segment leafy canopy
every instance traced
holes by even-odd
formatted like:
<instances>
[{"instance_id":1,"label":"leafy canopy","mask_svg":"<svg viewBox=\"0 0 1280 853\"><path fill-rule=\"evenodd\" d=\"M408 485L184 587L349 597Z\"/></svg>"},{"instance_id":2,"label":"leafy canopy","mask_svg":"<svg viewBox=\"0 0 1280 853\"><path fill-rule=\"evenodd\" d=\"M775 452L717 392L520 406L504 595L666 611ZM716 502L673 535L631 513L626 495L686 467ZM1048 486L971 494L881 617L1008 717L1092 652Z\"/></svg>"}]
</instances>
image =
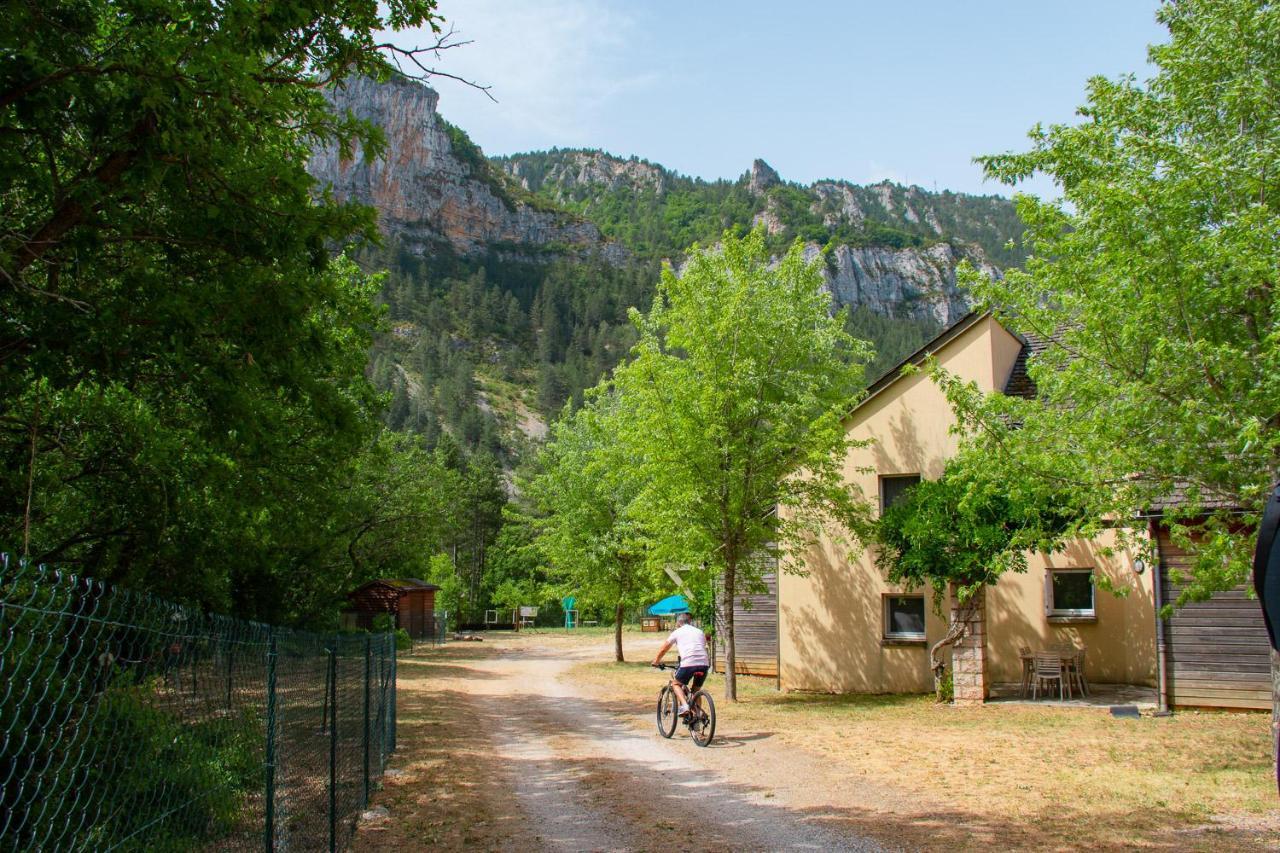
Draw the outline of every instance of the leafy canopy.
<instances>
[{"instance_id":1,"label":"leafy canopy","mask_svg":"<svg viewBox=\"0 0 1280 853\"><path fill-rule=\"evenodd\" d=\"M382 30L436 25L433 0L304 0L266 5L248 0L73 0L57 3L18 0L0 16L0 392L5 402L0 431L0 538L43 560L75 564L78 571L265 618L307 619L334 604L292 594L321 566L368 572L387 561L368 550L382 524L351 542L370 516L356 494L369 495L373 470L400 484L388 448L375 442L382 403L362 374L379 315L371 302L379 282L340 256L341 249L376 238L373 211L319 193L304 167L314 145L325 142L374 155L381 150L381 134L370 125L330 111L321 90L352 72L385 77L392 69L380 43ZM308 587L329 594L347 575L337 572ZM387 506L422 497L402 490Z\"/></svg>"},{"instance_id":2,"label":"leafy canopy","mask_svg":"<svg viewBox=\"0 0 1280 853\"><path fill-rule=\"evenodd\" d=\"M576 412L567 407L559 420L553 424L550 439L536 459L537 474L528 481L525 492L536 511L537 544L564 593L576 597L578 607L605 607L614 615L619 641L623 609L646 602L656 590L654 567L648 560L648 535L633 510L640 482L619 440L623 428L617 396L602 390ZM616 651L620 661L622 653L620 643Z\"/></svg>"},{"instance_id":3,"label":"leafy canopy","mask_svg":"<svg viewBox=\"0 0 1280 853\"><path fill-rule=\"evenodd\" d=\"M616 371L613 382L620 395L619 441L638 483L633 512L650 537L655 561L692 568L707 567L721 579L726 636L732 656L732 602L735 594L759 583L761 553L794 553L811 541L828 519L851 527L865 517L865 506L847 489L842 470L850 443L841 419L857 397L870 347L846 333L843 315L832 315L820 270L821 258L809 262L799 241L774 264L760 228L741 238L727 232L718 247L694 251L681 275L665 269L650 313L631 312L640 336L631 361Z\"/></svg>"},{"instance_id":4,"label":"leafy canopy","mask_svg":"<svg viewBox=\"0 0 1280 853\"><path fill-rule=\"evenodd\" d=\"M968 450L949 460L940 479L920 481L884 512L874 528L877 566L891 582L909 587L930 586L939 606L953 583L962 602L1009 571L1026 572L1028 552L1051 552L1060 549L1068 537L1078 532L1083 515L1071 490L1034 480L1009 479L991 465L988 454Z\"/></svg>"},{"instance_id":5,"label":"leafy canopy","mask_svg":"<svg viewBox=\"0 0 1280 853\"><path fill-rule=\"evenodd\" d=\"M1016 328L1053 341L1029 368L1040 392L1037 401L993 399L961 405L965 424L1033 476L1071 483L1090 499L1092 513L1124 517L1165 504L1176 536L1200 553L1184 600L1236 585L1247 576L1251 534L1267 490L1280 474L1280 321L1276 301L1280 246L1280 107L1273 84L1280 76L1280 7L1261 0L1185 0L1163 4L1158 15L1172 39L1149 50L1156 74L1142 86L1131 77L1090 80L1081 123L1033 129L1030 151L981 158L987 175L1011 184L1036 172L1053 177L1063 190L1060 202L1019 195L1017 202L1033 254L1023 271L1010 270L1001 281L965 276L978 300Z\"/></svg>"}]
</instances>

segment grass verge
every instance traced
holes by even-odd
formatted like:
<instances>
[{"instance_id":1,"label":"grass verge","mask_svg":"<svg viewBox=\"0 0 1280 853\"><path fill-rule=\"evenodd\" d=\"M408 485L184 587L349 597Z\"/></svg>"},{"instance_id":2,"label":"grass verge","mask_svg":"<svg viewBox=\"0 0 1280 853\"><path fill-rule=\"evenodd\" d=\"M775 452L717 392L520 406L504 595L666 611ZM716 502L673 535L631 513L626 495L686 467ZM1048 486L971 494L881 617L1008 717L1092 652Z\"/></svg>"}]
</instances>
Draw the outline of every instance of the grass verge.
<instances>
[{"instance_id":1,"label":"grass verge","mask_svg":"<svg viewBox=\"0 0 1280 853\"><path fill-rule=\"evenodd\" d=\"M899 843L932 845L950 834L963 847L1005 842L1007 846L1112 848L1133 846L1184 849L1219 849L1225 842L1244 849L1271 849L1280 835L1280 815L1270 772L1269 717L1259 714L1182 712L1167 718L1115 719L1104 710L1037 706L991 706L963 710L916 695L820 695L776 692L771 679L739 678L740 703L719 703L720 731L768 731L771 741L809 756L827 770L847 778L867 780L868 797L880 797L879 809L903 819L892 835ZM641 664L585 663L574 669L573 677L591 691L632 707L646 707L656 691L654 673ZM916 818L943 810L961 821L948 827ZM708 683L717 701L723 693L723 678L715 675Z\"/></svg>"}]
</instances>

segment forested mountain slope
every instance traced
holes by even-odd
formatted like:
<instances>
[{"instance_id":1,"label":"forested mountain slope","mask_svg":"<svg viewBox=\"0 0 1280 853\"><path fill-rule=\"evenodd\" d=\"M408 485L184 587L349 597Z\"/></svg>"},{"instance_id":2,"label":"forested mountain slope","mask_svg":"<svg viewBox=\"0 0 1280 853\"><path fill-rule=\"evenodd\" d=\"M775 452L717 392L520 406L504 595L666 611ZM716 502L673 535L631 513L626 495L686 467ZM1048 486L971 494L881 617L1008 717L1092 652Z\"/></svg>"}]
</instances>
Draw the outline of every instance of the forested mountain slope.
<instances>
[{"instance_id":1,"label":"forested mountain slope","mask_svg":"<svg viewBox=\"0 0 1280 853\"><path fill-rule=\"evenodd\" d=\"M397 79L382 85L359 78L331 95L336 106L385 129L386 156L374 162L344 162L335 149L317 150L309 169L337 195L375 206L386 241L362 261L390 270L382 292L392 327L376 344L370 365L379 386L392 393L391 425L422 434L431 447L446 433L469 452L486 451L509 467L565 403L579 396L625 355L633 340L626 309L648 304L663 261L679 267L690 244L715 242L726 229L767 228L770 245L780 250L799 237L815 256L825 250L825 273L835 304L849 307L851 328L876 343L879 354L869 373L887 367L969 307L955 284L955 267L962 258L988 271L1022 261L1021 249L1008 245L1022 230L1009 201L883 183L866 187L833 180L803 186L787 182L760 160L736 180L707 181L683 176L650 162L586 150L556 150L489 159L458 129L439 116L437 94L422 84Z\"/></svg>"}]
</instances>

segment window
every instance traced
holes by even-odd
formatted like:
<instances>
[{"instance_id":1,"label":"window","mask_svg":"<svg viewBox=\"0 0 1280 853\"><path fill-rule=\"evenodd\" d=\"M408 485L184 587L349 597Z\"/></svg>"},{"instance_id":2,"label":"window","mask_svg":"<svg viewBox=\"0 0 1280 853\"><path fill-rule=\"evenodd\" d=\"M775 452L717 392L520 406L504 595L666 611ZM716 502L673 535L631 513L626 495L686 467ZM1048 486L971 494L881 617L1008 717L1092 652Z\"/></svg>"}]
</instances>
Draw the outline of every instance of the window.
<instances>
[{"instance_id":1,"label":"window","mask_svg":"<svg viewBox=\"0 0 1280 853\"><path fill-rule=\"evenodd\" d=\"M1065 617L1092 618L1096 617L1095 604L1095 591L1091 569L1052 569L1047 572L1046 585L1046 610L1049 617Z\"/></svg>"},{"instance_id":2,"label":"window","mask_svg":"<svg viewBox=\"0 0 1280 853\"><path fill-rule=\"evenodd\" d=\"M881 505L881 512L897 503L911 487L919 483L921 478L919 474L910 474L906 475L889 475L880 477Z\"/></svg>"},{"instance_id":3,"label":"window","mask_svg":"<svg viewBox=\"0 0 1280 853\"><path fill-rule=\"evenodd\" d=\"M924 641L926 637L925 632L925 608L924 597L920 595L903 595L891 594L884 596L884 638L888 640L909 641Z\"/></svg>"}]
</instances>

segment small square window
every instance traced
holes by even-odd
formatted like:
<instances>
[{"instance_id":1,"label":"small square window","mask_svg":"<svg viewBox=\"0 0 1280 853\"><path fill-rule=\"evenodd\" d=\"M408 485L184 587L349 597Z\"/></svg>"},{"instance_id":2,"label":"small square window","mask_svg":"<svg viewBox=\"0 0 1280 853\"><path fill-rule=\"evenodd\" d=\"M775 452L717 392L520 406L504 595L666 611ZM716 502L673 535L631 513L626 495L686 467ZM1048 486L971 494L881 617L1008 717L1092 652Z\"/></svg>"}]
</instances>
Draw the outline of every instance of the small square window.
<instances>
[{"instance_id":1,"label":"small square window","mask_svg":"<svg viewBox=\"0 0 1280 853\"><path fill-rule=\"evenodd\" d=\"M919 595L884 595L884 638L890 640L925 640L925 608L924 597Z\"/></svg>"},{"instance_id":2,"label":"small square window","mask_svg":"<svg viewBox=\"0 0 1280 853\"><path fill-rule=\"evenodd\" d=\"M1068 569L1066 570L1049 570L1046 582L1046 607L1048 615L1052 617L1095 617L1095 590L1091 569Z\"/></svg>"},{"instance_id":3,"label":"small square window","mask_svg":"<svg viewBox=\"0 0 1280 853\"><path fill-rule=\"evenodd\" d=\"M880 477L881 505L882 512L902 499L908 490L919 483L922 478L917 474L910 474L906 475L886 475Z\"/></svg>"}]
</instances>

